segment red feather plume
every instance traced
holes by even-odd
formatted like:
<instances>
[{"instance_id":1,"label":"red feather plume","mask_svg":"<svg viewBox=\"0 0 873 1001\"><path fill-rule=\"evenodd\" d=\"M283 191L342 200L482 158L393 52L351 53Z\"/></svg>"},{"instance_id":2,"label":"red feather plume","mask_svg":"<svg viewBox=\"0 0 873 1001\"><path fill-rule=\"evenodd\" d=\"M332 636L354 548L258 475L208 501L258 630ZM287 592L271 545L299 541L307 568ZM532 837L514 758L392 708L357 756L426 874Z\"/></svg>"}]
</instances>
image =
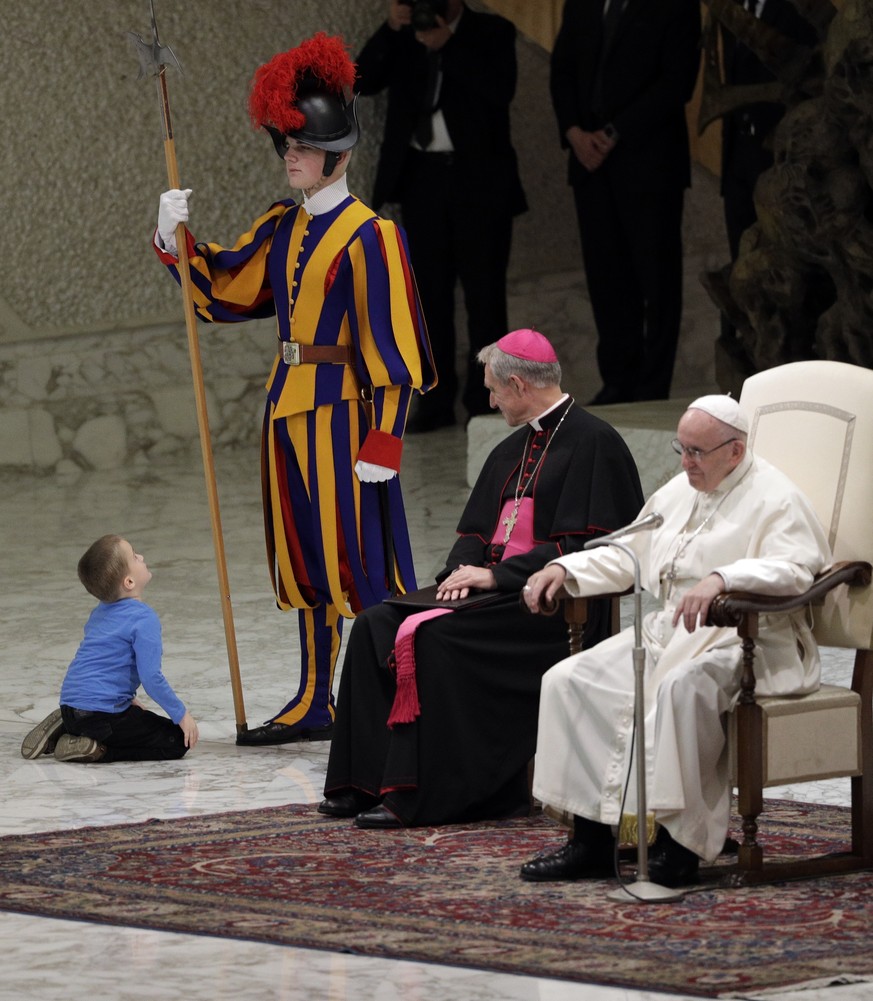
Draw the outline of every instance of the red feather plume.
<instances>
[{"instance_id":1,"label":"red feather plume","mask_svg":"<svg viewBox=\"0 0 873 1001\"><path fill-rule=\"evenodd\" d=\"M298 84L307 73L319 79L330 93L339 93L353 85L356 73L354 64L349 57L346 44L341 37L320 32L296 47L275 56L266 64L258 68L253 78L249 98L249 114L255 128L268 124L286 133L303 128L306 118L296 107Z\"/></svg>"}]
</instances>

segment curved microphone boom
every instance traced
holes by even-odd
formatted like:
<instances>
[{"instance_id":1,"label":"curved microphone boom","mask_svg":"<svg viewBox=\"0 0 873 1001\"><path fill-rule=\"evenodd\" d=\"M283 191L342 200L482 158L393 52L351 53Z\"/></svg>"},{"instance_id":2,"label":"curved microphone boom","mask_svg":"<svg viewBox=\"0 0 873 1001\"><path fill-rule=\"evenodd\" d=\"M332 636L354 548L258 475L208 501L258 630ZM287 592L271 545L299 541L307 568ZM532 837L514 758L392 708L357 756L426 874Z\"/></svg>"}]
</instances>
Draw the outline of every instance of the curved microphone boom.
<instances>
[{"instance_id":1,"label":"curved microphone boom","mask_svg":"<svg viewBox=\"0 0 873 1001\"><path fill-rule=\"evenodd\" d=\"M657 512L653 512L643 518L609 534L599 537L584 544L583 549L588 549L607 544L636 532L654 530L663 524L663 516Z\"/></svg>"}]
</instances>

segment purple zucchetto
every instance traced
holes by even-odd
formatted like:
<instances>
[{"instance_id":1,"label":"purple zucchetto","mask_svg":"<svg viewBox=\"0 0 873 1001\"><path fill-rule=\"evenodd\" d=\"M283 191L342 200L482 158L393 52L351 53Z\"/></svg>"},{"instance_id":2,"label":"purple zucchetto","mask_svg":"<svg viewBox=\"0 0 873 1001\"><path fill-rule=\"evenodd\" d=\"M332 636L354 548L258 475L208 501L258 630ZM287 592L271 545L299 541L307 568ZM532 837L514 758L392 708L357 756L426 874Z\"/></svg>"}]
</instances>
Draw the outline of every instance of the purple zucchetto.
<instances>
[{"instance_id":1,"label":"purple zucchetto","mask_svg":"<svg viewBox=\"0 0 873 1001\"><path fill-rule=\"evenodd\" d=\"M496 342L496 346L506 354L520 359L547 364L554 363L558 361L555 351L548 339L536 330L525 328L508 333Z\"/></svg>"}]
</instances>

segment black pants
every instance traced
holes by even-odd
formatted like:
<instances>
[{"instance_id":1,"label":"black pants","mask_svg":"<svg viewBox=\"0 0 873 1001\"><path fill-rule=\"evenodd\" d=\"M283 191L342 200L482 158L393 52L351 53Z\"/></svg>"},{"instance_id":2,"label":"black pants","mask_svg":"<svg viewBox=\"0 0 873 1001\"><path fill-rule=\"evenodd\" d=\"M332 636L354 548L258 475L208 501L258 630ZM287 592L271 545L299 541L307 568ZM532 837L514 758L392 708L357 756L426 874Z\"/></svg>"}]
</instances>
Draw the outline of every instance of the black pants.
<instances>
[{"instance_id":1,"label":"black pants","mask_svg":"<svg viewBox=\"0 0 873 1001\"><path fill-rule=\"evenodd\" d=\"M680 187L657 192L643 190L618 192L606 170L597 170L573 188L583 252L587 284L598 335L597 360L604 386L616 390L624 401L669 398L682 312L682 218L684 190Z\"/></svg>"},{"instance_id":2,"label":"black pants","mask_svg":"<svg viewBox=\"0 0 873 1001\"><path fill-rule=\"evenodd\" d=\"M167 718L134 705L119 713L80 710L62 704L61 711L66 732L72 735L90 737L106 747L106 752L100 763L118 761L170 760L183 757L188 750L181 727Z\"/></svg>"},{"instance_id":3,"label":"black pants","mask_svg":"<svg viewBox=\"0 0 873 1001\"><path fill-rule=\"evenodd\" d=\"M424 416L453 416L457 388L456 363L455 286L460 281L466 311L469 348L461 400L470 416L490 412L488 394L483 387L481 366L476 362L477 351L508 333L506 278L511 246L512 214L501 192L489 192L486 186L472 184L450 154L410 153L402 187L401 212L439 379L438 385L419 400L418 412Z\"/></svg>"}]
</instances>

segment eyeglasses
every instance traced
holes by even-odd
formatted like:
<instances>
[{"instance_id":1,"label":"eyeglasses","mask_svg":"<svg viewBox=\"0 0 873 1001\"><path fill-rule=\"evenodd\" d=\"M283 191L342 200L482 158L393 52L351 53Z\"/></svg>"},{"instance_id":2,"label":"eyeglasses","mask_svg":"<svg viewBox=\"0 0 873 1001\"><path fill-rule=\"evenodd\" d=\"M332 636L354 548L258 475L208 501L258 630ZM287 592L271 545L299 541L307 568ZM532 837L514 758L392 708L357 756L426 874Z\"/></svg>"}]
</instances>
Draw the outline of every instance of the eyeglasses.
<instances>
[{"instance_id":1,"label":"eyeglasses","mask_svg":"<svg viewBox=\"0 0 873 1001\"><path fill-rule=\"evenodd\" d=\"M708 450L704 450L697 448L684 446L677 437L671 441L671 446L677 454L686 456L691 460L696 462L726 445L739 440L735 437L725 441L718 445Z\"/></svg>"}]
</instances>

